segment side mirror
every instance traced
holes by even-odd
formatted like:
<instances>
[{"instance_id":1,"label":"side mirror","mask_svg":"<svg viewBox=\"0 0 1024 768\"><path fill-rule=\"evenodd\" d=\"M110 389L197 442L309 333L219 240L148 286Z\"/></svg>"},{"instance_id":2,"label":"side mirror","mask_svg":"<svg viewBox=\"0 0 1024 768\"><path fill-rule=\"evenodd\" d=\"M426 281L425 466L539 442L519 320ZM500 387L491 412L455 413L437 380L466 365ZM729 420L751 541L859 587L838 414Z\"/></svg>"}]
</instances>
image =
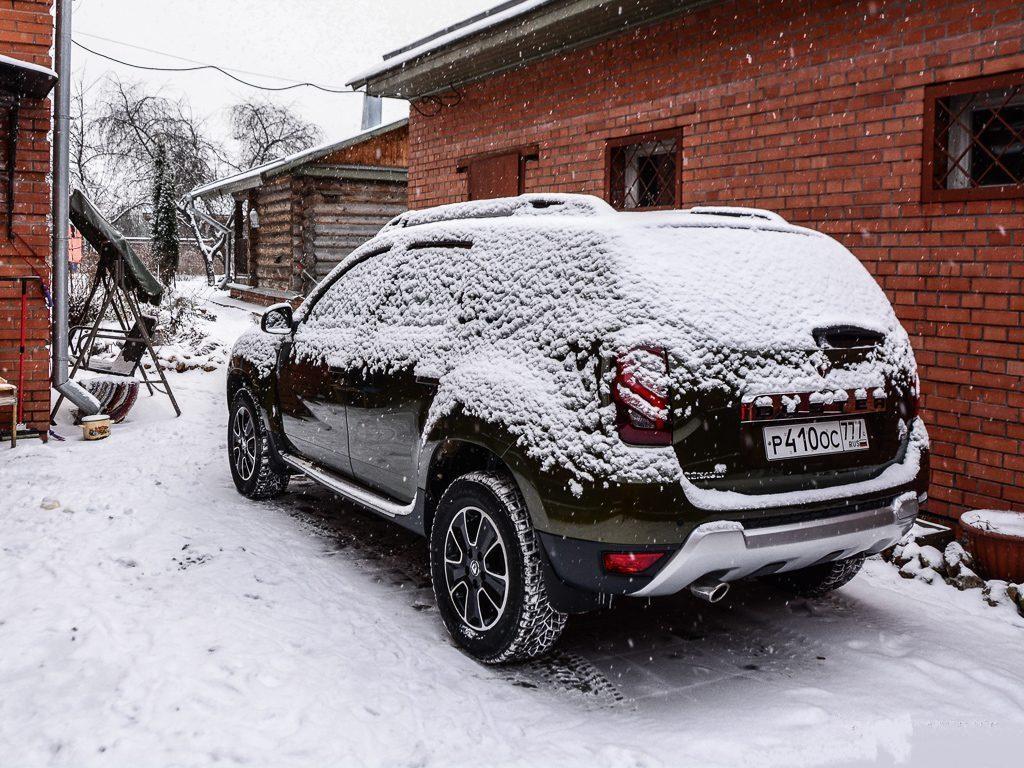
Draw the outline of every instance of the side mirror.
<instances>
[{"instance_id":1,"label":"side mirror","mask_svg":"<svg viewBox=\"0 0 1024 768\"><path fill-rule=\"evenodd\" d=\"M287 303L280 303L272 306L267 309L262 316L261 321L261 330L266 333L276 335L287 335L291 333L293 329L293 311L291 305Z\"/></svg>"}]
</instances>

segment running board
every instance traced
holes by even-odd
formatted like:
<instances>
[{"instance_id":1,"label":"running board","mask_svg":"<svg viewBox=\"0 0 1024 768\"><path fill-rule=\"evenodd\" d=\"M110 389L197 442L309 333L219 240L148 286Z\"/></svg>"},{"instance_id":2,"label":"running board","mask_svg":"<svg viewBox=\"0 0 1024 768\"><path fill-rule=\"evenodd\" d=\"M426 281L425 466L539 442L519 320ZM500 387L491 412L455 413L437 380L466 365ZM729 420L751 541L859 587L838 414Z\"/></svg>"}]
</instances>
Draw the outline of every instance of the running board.
<instances>
[{"instance_id":1,"label":"running board","mask_svg":"<svg viewBox=\"0 0 1024 768\"><path fill-rule=\"evenodd\" d=\"M404 505L390 500L329 472L304 459L282 452L281 457L284 462L316 482L343 497L380 514L390 517L402 517L410 514L415 510L416 498Z\"/></svg>"}]
</instances>

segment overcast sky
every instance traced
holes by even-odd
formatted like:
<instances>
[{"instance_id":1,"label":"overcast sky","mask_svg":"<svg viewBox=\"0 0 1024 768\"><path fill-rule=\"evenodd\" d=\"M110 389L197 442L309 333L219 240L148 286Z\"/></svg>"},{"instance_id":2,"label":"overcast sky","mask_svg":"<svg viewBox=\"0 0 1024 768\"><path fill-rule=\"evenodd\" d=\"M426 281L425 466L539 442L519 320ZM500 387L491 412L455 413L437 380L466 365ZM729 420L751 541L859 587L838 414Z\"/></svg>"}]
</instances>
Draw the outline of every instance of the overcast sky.
<instances>
[{"instance_id":1,"label":"overcast sky","mask_svg":"<svg viewBox=\"0 0 1024 768\"><path fill-rule=\"evenodd\" d=\"M381 60L383 54L495 4L497 0L253 0L74 0L73 25L75 39L95 50L132 63L160 66L190 66L185 62L151 52L160 51L205 63L341 88L349 78ZM217 138L225 138L224 112L227 106L260 93L213 72L177 74L143 72L114 64L76 48L73 52L74 70L88 85L112 70L122 77L142 80L170 95L187 95L197 115L208 118ZM270 98L293 106L301 115L321 126L327 139L343 137L359 129L362 102L359 96L326 94L305 87ZM385 103L385 120L404 118L408 110L406 103L396 101ZM242 76L274 87L285 83L263 77Z\"/></svg>"}]
</instances>

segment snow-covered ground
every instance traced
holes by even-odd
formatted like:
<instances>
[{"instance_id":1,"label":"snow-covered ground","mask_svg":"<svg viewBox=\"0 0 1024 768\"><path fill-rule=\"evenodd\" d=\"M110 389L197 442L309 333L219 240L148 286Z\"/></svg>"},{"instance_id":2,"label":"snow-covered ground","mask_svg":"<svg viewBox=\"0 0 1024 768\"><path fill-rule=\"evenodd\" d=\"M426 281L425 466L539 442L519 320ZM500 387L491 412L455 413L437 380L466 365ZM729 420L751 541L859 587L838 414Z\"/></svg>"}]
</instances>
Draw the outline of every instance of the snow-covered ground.
<instances>
[{"instance_id":1,"label":"snow-covered ground","mask_svg":"<svg viewBox=\"0 0 1024 768\"><path fill-rule=\"evenodd\" d=\"M65 413L57 429L68 441L0 447L0 766L147 766L231 764L266 766L638 766L970 765L974 768L1017 764L1024 721L1024 622L1010 606L988 607L977 594L900 578L894 567L874 559L852 584L827 599L789 601L757 584L736 586L725 602L710 607L686 597L623 604L609 612L575 619L551 659L518 668L486 668L463 656L448 640L432 605L424 542L303 482L277 502L257 504L236 495L227 467L223 369L170 375L185 414L176 420L166 399L145 397L107 442L85 444ZM218 317L213 333L230 340L252 321L242 309L212 305Z\"/></svg>"}]
</instances>

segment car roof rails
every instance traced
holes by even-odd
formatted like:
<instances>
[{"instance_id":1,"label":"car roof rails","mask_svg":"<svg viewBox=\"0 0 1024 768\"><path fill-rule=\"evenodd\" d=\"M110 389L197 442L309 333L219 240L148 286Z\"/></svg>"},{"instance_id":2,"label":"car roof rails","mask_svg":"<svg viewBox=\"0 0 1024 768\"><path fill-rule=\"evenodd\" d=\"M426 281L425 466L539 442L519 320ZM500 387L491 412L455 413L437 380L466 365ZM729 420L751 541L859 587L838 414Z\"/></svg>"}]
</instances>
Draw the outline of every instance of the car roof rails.
<instances>
[{"instance_id":1,"label":"car roof rails","mask_svg":"<svg viewBox=\"0 0 1024 768\"><path fill-rule=\"evenodd\" d=\"M759 219L778 224L789 224L780 214L764 209L733 206L695 206L688 209L688 213L699 215L708 215L738 218L748 218Z\"/></svg>"},{"instance_id":2,"label":"car roof rails","mask_svg":"<svg viewBox=\"0 0 1024 768\"><path fill-rule=\"evenodd\" d=\"M504 218L516 216L547 215L590 217L614 213L614 209L601 199L590 195L553 194L526 194L518 196L456 203L423 210L407 211L394 218L385 226L385 230L418 226L433 223L466 220Z\"/></svg>"}]
</instances>

